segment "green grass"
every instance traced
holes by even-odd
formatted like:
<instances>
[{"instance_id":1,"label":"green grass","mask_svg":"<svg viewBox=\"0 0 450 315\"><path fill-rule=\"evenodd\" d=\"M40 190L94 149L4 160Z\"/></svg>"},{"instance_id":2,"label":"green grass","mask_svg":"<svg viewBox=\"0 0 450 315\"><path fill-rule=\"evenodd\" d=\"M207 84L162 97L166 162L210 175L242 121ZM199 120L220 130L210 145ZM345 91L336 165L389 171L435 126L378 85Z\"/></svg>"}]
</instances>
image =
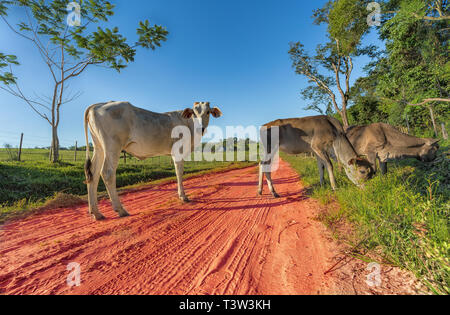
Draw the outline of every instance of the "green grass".
<instances>
[{"instance_id":1,"label":"green grass","mask_svg":"<svg viewBox=\"0 0 450 315\"><path fill-rule=\"evenodd\" d=\"M12 162L0 162L0 224L8 218L14 217L15 214L30 211L44 205L60 193L76 196L83 196L87 194L87 187L84 183L85 179L83 162L69 163L64 162L52 164L47 161L36 160L34 161ZM158 157L141 162L130 158L125 166L122 160L117 172L117 187L121 188L136 185L141 185L156 181L176 177L175 170L170 157ZM248 162L185 162L185 177L189 177L189 175L229 168L239 168L253 165ZM106 192L104 184L100 180L99 192Z\"/></svg>"},{"instance_id":2,"label":"green grass","mask_svg":"<svg viewBox=\"0 0 450 315\"><path fill-rule=\"evenodd\" d=\"M43 149L23 149L21 155L21 161L29 162L33 161L48 162L49 160L49 150ZM59 153L60 157L60 161L75 164L84 164L85 160L86 151L77 151L77 161L75 162L75 150L60 150ZM144 161L138 161L138 160L127 155L127 164L162 164L160 163L170 164L171 158L166 156L160 157L155 157L148 159ZM16 148L8 150L0 147L0 162L17 161L18 149ZM120 160L120 164L126 165L122 155Z\"/></svg>"},{"instance_id":3,"label":"green grass","mask_svg":"<svg viewBox=\"0 0 450 315\"><path fill-rule=\"evenodd\" d=\"M355 231L353 243L364 240L362 245L365 250L378 254L381 262L397 266L411 271L429 287L435 294L450 294L450 246L449 242L450 178L450 161L447 155L450 145L448 141L443 143L440 156L433 164L427 164L412 160L407 160L390 164L389 174L385 176L378 175L362 190L352 185L343 172L338 172L337 179L339 190L333 193L328 183L327 187L320 187L316 161L310 158L282 155L282 157L292 165L302 177L302 181L310 188L312 197L318 199L325 204L331 204L334 200L340 204L339 210L330 210L322 218L327 225L331 226L342 219L351 223Z\"/></svg>"}]
</instances>

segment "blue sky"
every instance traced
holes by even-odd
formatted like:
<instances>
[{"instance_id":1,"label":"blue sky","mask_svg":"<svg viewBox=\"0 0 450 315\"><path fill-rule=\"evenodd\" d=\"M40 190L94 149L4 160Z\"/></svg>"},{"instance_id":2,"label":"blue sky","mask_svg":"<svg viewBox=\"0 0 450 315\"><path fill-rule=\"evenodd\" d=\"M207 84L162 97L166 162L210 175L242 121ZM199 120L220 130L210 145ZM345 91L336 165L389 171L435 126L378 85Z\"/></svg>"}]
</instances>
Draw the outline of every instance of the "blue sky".
<instances>
[{"instance_id":1,"label":"blue sky","mask_svg":"<svg viewBox=\"0 0 450 315\"><path fill-rule=\"evenodd\" d=\"M325 27L312 25L312 12L326 1L281 0L119 0L114 14L107 26L118 26L121 32L132 42L136 39L135 30L140 20L149 19L152 24L160 24L166 26L170 33L168 41L155 51L138 50L135 62L119 74L114 70L95 67L89 69L75 81L70 84L70 91L83 91L81 97L63 107L59 133L62 146L71 146L77 141L84 145L83 116L84 110L91 104L113 100L129 101L136 106L157 112L164 112L191 107L195 101L209 101L221 108L225 116L211 123L220 127L231 125L261 125L274 119L315 115L316 113L303 111L308 102L303 100L299 92L307 83L306 79L294 74L288 54L289 42L300 41L311 51L325 40ZM21 131L25 134L25 147L48 146L50 142L50 125L30 110L23 102L0 90L0 106L2 110L0 117L0 146L7 143L17 146ZM50 74L33 46L13 33L1 21L0 26L1 51L18 55L21 64L15 71L22 89L29 95L50 95L52 90ZM363 75L362 68L368 59L356 60L353 80ZM11 11L8 18L14 22L21 16L19 11ZM377 43L376 36L372 34L366 38L366 43Z\"/></svg>"}]
</instances>

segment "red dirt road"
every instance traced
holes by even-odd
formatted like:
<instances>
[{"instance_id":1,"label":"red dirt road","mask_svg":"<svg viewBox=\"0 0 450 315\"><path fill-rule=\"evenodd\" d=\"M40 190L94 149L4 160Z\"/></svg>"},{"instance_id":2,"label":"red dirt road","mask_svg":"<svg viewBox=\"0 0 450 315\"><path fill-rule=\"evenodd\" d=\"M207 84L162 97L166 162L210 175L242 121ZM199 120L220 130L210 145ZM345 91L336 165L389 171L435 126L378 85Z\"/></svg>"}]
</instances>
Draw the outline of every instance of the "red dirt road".
<instances>
[{"instance_id":1,"label":"red dirt road","mask_svg":"<svg viewBox=\"0 0 450 315\"><path fill-rule=\"evenodd\" d=\"M325 227L314 219L318 214L317 202L307 198L297 175L288 164L282 161L278 172L273 175L282 199L273 199L268 193L266 185L264 197L256 197L257 171L256 167L203 176L185 181L185 187L193 203L183 204L176 198L176 185L172 183L122 195L121 199L131 216L124 219L117 218L108 201L100 201L100 209L108 220L94 223L87 214L87 205L49 211L0 227L0 294L255 294L319 294L334 293L334 280L323 273L331 267L334 254L330 240L325 235ZM81 264L81 287L70 288L66 282L68 276L67 265L73 262Z\"/></svg>"}]
</instances>

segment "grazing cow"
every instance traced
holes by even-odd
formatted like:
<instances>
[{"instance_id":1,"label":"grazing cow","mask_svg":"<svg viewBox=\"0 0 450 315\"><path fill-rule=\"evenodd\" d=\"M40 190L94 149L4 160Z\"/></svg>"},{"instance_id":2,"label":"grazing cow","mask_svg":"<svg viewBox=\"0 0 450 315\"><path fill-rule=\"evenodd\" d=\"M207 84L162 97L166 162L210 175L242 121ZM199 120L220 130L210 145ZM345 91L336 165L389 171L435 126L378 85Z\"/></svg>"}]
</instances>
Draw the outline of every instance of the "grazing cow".
<instances>
[{"instance_id":1,"label":"grazing cow","mask_svg":"<svg viewBox=\"0 0 450 315\"><path fill-rule=\"evenodd\" d=\"M439 149L439 140L431 139L425 139L419 138L402 133L392 126L384 123L377 123L367 126L355 126L348 129L346 134L358 154L367 156L370 163L375 171L377 170L376 160L379 158L382 174L387 174L387 161L407 158L415 158L424 162L430 162L436 160L436 154Z\"/></svg>"},{"instance_id":2,"label":"grazing cow","mask_svg":"<svg viewBox=\"0 0 450 315\"><path fill-rule=\"evenodd\" d=\"M94 105L88 108L85 114L85 128L87 147L87 159L85 167L88 188L89 202L89 212L97 221L105 218L99 211L97 205L97 191L100 175L103 179L115 211L122 217L128 216L119 199L116 187L116 172L122 150L141 160L155 156L172 155L172 147L178 140L172 138L172 132L174 128L182 126L189 128L193 140L195 133L204 135L209 123L210 115L216 118L221 117L222 113L218 108L211 108L209 102L195 103L194 107L179 111L161 114L152 112L137 108L126 102L108 102ZM177 177L179 198L185 202L189 201L185 193L182 179L184 171L184 163L173 156ZM89 150L88 126L93 139L94 154L91 160ZM183 152L184 157L190 156L191 152ZM194 141L191 141L191 151L194 146Z\"/></svg>"},{"instance_id":3,"label":"grazing cow","mask_svg":"<svg viewBox=\"0 0 450 315\"><path fill-rule=\"evenodd\" d=\"M324 185L324 168L326 167L328 171L331 183L332 189L336 190L336 183L331 158L336 157L344 166L347 175L350 180L358 186L362 186L363 182L368 180L373 176L373 171L368 161L359 157L346 137L342 126L338 120L327 116L318 116L313 117L279 120L264 125L268 129L262 128L261 136L263 140L263 146L270 147L270 145L264 143L265 139L271 139L271 127L279 127L279 144L272 146L276 151L264 150L272 156L267 156L260 165L259 192L261 196L263 189L264 174L266 176L270 191L275 198L279 197L275 190L271 177L271 172L263 172L263 165L273 163L273 155L278 149L289 154L314 153L317 158L319 169L321 185Z\"/></svg>"}]
</instances>

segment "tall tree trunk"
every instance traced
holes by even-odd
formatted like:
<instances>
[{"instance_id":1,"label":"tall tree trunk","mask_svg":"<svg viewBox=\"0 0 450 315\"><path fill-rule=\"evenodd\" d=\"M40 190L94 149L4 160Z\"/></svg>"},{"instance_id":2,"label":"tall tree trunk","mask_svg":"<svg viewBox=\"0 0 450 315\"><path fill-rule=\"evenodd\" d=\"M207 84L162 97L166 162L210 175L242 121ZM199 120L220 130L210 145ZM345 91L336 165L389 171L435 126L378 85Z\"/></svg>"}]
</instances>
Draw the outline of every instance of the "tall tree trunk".
<instances>
[{"instance_id":1,"label":"tall tree trunk","mask_svg":"<svg viewBox=\"0 0 450 315\"><path fill-rule=\"evenodd\" d=\"M59 141L57 132L57 128L58 127L52 126L52 142L51 149L52 159L52 163L55 163L59 161Z\"/></svg>"},{"instance_id":2,"label":"tall tree trunk","mask_svg":"<svg viewBox=\"0 0 450 315\"><path fill-rule=\"evenodd\" d=\"M448 138L448 134L444 123L441 123L442 133L442 137L443 135L444 140L448 140L449 136Z\"/></svg>"},{"instance_id":3,"label":"tall tree trunk","mask_svg":"<svg viewBox=\"0 0 450 315\"><path fill-rule=\"evenodd\" d=\"M341 114L341 118L342 116L344 130L346 130L350 127L347 115L347 111L342 111Z\"/></svg>"},{"instance_id":4,"label":"tall tree trunk","mask_svg":"<svg viewBox=\"0 0 450 315\"><path fill-rule=\"evenodd\" d=\"M407 126L408 134L411 135L411 131L409 121L408 114L406 114L406 122Z\"/></svg>"},{"instance_id":5,"label":"tall tree trunk","mask_svg":"<svg viewBox=\"0 0 450 315\"><path fill-rule=\"evenodd\" d=\"M346 130L350 127L348 117L347 106L347 102L345 99L343 102L342 111L341 109L340 113L343 123L344 130Z\"/></svg>"},{"instance_id":6,"label":"tall tree trunk","mask_svg":"<svg viewBox=\"0 0 450 315\"><path fill-rule=\"evenodd\" d=\"M436 138L438 135L438 130L435 117L434 112L432 105L430 105L429 108L432 121L434 130L434 134Z\"/></svg>"}]
</instances>

